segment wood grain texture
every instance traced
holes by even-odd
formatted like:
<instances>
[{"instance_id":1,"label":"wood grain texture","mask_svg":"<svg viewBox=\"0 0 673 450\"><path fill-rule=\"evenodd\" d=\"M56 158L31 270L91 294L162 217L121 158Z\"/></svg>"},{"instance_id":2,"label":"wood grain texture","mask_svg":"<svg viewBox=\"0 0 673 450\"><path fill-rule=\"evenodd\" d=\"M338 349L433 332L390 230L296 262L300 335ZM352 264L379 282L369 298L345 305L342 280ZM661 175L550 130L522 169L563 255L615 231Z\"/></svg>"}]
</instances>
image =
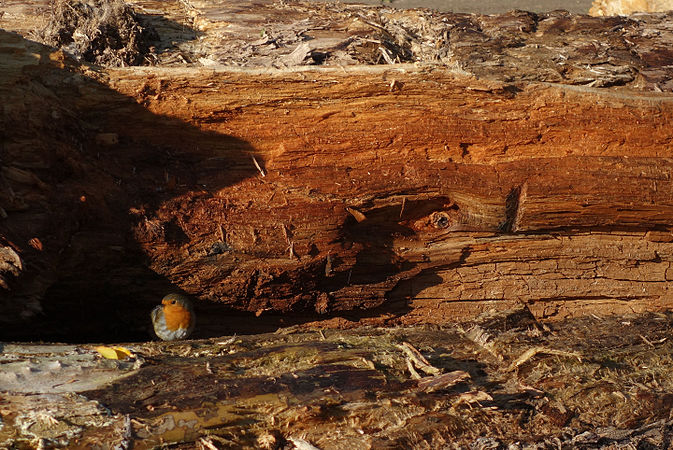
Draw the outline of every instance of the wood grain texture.
<instances>
[{"instance_id":1,"label":"wood grain texture","mask_svg":"<svg viewBox=\"0 0 673 450\"><path fill-rule=\"evenodd\" d=\"M17 280L15 265L3 272L14 291L4 294L14 317L43 311L51 320L64 314L62 305L74 305L82 336L112 333L121 328L142 334L146 314L164 293L179 289L215 307L214 326L245 327L221 312L254 314L261 324L267 315L279 314L305 321L350 314L366 322L413 323L468 319L483 311L527 304L541 318L562 318L577 313L668 309L673 213L671 162L673 99L667 89L670 70L666 52L654 52L671 38L665 15L602 19L552 13L542 16L520 13L498 16L438 15L421 11L400 12L383 8L312 7L297 2L286 11L277 3L248 4L237 28L225 39L222 31L236 10L191 1L191 15L180 18L181 7L169 1L172 24L190 20L201 40L178 42L159 57L158 66L111 69L82 65L63 54L11 33L1 32L0 88L7 99L3 115L2 232L7 247L20 252L25 268ZM215 60L233 39L248 40L263 11L276 10L267 32L291 25L290 10L316 19L334 11L339 8L343 18L376 15L382 42L396 42L390 30L402 24L445 23L451 33L451 61L429 63L418 50L410 63L369 65L313 66L307 60L277 68L252 58L248 68L196 62L210 41ZM627 67L632 81L610 83L573 76L545 78L533 47L541 39L570 65L585 67L587 54ZM603 37L621 40L606 53L559 53L565 42L574 45ZM474 45L495 45L505 34L527 39L475 63ZM184 63L160 63L178 52L187 56ZM271 56L279 59L295 51L287 44ZM321 31L346 32L330 22ZM529 19L536 26L531 30L520 24ZM655 70L658 82L645 81Z\"/></svg>"},{"instance_id":2,"label":"wood grain texture","mask_svg":"<svg viewBox=\"0 0 673 450\"><path fill-rule=\"evenodd\" d=\"M234 146L211 148L210 153L235 154L236 163L197 180L203 191L196 196L193 189L160 205L151 220L179 222L190 243L148 240L143 247L152 259L154 269L195 293L253 310L309 308L327 293L319 312L365 309L429 296L441 305L470 302L457 317L484 309L478 302L524 302L604 299L610 305L645 296L654 309L669 305L664 272L670 262L670 243L646 241L646 231L659 228L668 233L673 202L667 144L671 139L671 101L667 96L602 93L594 88L577 90L547 85L528 85L513 91L505 85L486 83L444 71L399 67L379 69L259 72L168 70L144 69L137 77L125 70L109 72L109 85L130 97L156 84L151 98L135 96L156 116L176 116L205 130L246 144L264 169L265 177L258 173L246 151ZM151 126L138 121L130 132L136 139ZM625 253L625 249L652 246L648 255ZM181 110L174 109L179 95L187 94L190 100ZM227 183L236 170L248 172L239 183ZM391 78L405 85L400 92L388 89ZM228 250L213 256L212 251L222 240ZM366 218L360 222L347 208L354 208ZM324 273L329 256L330 274ZM411 308L425 303L410 301Z\"/></svg>"}]
</instances>

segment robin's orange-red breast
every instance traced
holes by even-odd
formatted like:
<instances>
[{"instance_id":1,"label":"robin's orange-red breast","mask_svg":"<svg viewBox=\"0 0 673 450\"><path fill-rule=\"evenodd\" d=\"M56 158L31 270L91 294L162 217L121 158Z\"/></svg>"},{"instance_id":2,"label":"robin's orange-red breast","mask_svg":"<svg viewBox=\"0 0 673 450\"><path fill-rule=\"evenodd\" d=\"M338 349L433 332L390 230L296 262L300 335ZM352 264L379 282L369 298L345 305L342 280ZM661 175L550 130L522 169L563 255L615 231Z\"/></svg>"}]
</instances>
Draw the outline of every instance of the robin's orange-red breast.
<instances>
[{"instance_id":1,"label":"robin's orange-red breast","mask_svg":"<svg viewBox=\"0 0 673 450\"><path fill-rule=\"evenodd\" d=\"M195 326L195 315L190 300L185 296L178 294L168 294L162 300L162 304L154 308L151 313L151 317L155 333L160 339L168 341L187 338L191 333Z\"/></svg>"}]
</instances>

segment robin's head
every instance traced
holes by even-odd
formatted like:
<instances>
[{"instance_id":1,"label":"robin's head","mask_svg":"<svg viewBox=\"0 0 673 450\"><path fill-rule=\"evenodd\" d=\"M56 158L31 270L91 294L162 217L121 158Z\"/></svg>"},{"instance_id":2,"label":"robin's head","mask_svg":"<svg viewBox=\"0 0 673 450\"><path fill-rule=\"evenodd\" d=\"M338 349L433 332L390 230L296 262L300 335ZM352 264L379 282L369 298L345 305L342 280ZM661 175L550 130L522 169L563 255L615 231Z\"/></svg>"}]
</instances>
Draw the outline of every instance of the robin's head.
<instances>
[{"instance_id":1,"label":"robin's head","mask_svg":"<svg viewBox=\"0 0 673 450\"><path fill-rule=\"evenodd\" d=\"M164 309L178 309L182 308L187 309L191 309L192 307L190 300L186 297L180 294L171 293L165 296L162 300L162 305L164 305Z\"/></svg>"}]
</instances>

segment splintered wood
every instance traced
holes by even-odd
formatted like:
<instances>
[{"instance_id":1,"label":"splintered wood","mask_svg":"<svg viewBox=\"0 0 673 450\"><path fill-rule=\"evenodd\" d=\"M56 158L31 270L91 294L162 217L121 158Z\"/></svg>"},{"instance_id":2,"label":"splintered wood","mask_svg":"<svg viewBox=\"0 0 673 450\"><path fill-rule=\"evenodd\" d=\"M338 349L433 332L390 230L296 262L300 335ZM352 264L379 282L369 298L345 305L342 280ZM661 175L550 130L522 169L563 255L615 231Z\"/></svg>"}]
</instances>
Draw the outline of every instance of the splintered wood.
<instances>
[{"instance_id":1,"label":"splintered wood","mask_svg":"<svg viewBox=\"0 0 673 450\"><path fill-rule=\"evenodd\" d=\"M670 412L673 384L673 341L667 338L673 325L673 314L628 315L621 318L583 318L550 323L548 332L532 333L530 312L521 308L504 313L483 315L477 319L501 359L492 358L490 352L455 326L367 327L318 333L308 327L291 327L276 333L182 342L151 342L127 344L137 359L136 363L95 357L94 346L36 345L6 345L0 357L0 390L5 390L24 374L22 391L3 393L0 408L3 418L0 446L21 447L46 436L55 448L91 447L103 441L141 450L168 445L178 449L247 448L275 449L294 444L295 448L441 448L448 443L464 448L481 448L488 437L490 448L506 448L516 443L533 442L546 448L596 448L607 445L639 448L667 441L673 428ZM408 365L434 374L410 380ZM77 371L78 382L62 386ZM112 380L101 379L102 372L112 376Z\"/></svg>"},{"instance_id":2,"label":"splintered wood","mask_svg":"<svg viewBox=\"0 0 673 450\"><path fill-rule=\"evenodd\" d=\"M114 68L88 65L75 47L52 48L33 40L46 1L4 1L0 19L0 79L2 153L0 175L0 341L137 342L103 347L0 345L0 447L92 447L104 442L120 448L379 448L505 448L537 442L546 448L668 447L673 430L673 343L671 339L673 296L673 158L673 30L669 14L595 18L558 11L537 14L520 11L490 16L294 1L133 0L135 25L157 32L157 42L138 57L150 66ZM192 342L149 342L149 312L167 292L191 294L199 318Z\"/></svg>"},{"instance_id":3,"label":"splintered wood","mask_svg":"<svg viewBox=\"0 0 673 450\"><path fill-rule=\"evenodd\" d=\"M2 115L3 155L0 182L3 258L0 265L3 332L14 338L39 332L51 339L102 340L121 331L130 339L147 339L147 313L160 293L178 289L190 294L209 311L196 336L275 329L284 319L300 322L324 319L338 327L350 322L331 320L348 313L359 324L447 323L526 303L537 318L557 320L576 315L668 310L673 304L673 234L673 165L668 144L673 141L673 60L669 51L673 34L665 15L599 18L555 12L536 14L521 11L491 16L300 2L160 2L132 1L146 27L155 26L161 43L150 67L92 67L26 37L38 11L11 3L0 25L23 34L1 32L0 92L6 106ZM232 319L232 314L260 314L255 320ZM120 311L119 323L108 323L109 310Z\"/></svg>"},{"instance_id":4,"label":"splintered wood","mask_svg":"<svg viewBox=\"0 0 673 450\"><path fill-rule=\"evenodd\" d=\"M519 302L528 303L539 318L563 318L576 313L663 309L671 307L667 270L673 259L672 239L652 239L650 228L657 227L668 237L667 225L673 217L673 184L667 173L673 169L660 142L673 138L672 128L656 125L672 120L673 104L670 98L535 85L521 87L515 94L486 85L454 75L405 67L394 79L405 82L405 91L392 93L378 80L388 77L388 70L314 72L308 81L302 72L250 76L224 72L206 76L180 71L195 86L189 113L208 132L228 133L236 141L250 144L267 170L263 180L240 174L241 182L228 185L227 177L210 178L211 195L190 203L186 228L209 227L208 218L215 212L223 213L232 251L211 262L198 258L198 249L211 243L194 240L181 246L143 246L157 269L188 289L240 308L248 304L251 291L272 298L292 292L315 303L327 289L329 308L320 307L321 314L398 304L406 298L413 309L401 319L404 323L466 319L490 308L508 308ZM285 277L259 277L265 281L252 291L248 287L251 273L260 271L256 255L281 261ZM226 76L217 107L238 112L221 122L211 120L216 94L200 95L197 86L207 86ZM135 74L116 71L110 73L110 86L132 94ZM240 105L252 88L267 102L241 109ZM211 264L238 269L223 279L211 278ZM155 114L168 114L169 103L151 100L147 107ZM244 225L255 229L255 242L238 239ZM166 96L185 85L172 87L169 71L162 74ZM181 277L176 265L190 268L189 277ZM260 77L274 83L273 91L266 91ZM262 123L261 116L275 124L271 128ZM582 143L577 142L577 130L582 130ZM315 93L309 98L303 94L307 88ZM137 123L136 137L145 126ZM402 124L393 117L406 117Z\"/></svg>"}]
</instances>

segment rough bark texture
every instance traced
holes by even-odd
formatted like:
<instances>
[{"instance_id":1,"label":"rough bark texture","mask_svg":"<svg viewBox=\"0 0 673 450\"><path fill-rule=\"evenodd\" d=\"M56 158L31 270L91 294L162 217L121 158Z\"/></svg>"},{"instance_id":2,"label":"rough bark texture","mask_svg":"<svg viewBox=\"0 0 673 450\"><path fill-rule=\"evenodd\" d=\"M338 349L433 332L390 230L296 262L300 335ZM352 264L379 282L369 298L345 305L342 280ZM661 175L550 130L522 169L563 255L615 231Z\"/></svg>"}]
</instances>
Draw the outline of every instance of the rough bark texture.
<instances>
[{"instance_id":1,"label":"rough bark texture","mask_svg":"<svg viewBox=\"0 0 673 450\"><path fill-rule=\"evenodd\" d=\"M58 50L33 41L43 34L46 2L3 1L0 37L0 287L0 340L146 341L149 310L170 290L184 291L197 299L197 338L266 330L297 323L274 334L171 343L130 344L134 360L105 361L89 346L0 345L0 445L14 447L90 447L104 442L123 448L149 448L166 443L184 448L305 448L308 441L322 448L437 448L448 445L490 448L535 444L538 448L619 446L669 448L671 432L671 313L632 314L670 309L673 253L673 159L673 65L671 16L665 14L603 19L561 13L484 16L284 2L207 2L196 1L134 2L135 14L124 9L124 25L158 33L153 46L122 46L149 50L132 58L149 66L112 68L89 65L82 38ZM113 18L93 32L115 34ZM93 56L110 54L106 44L92 49ZM357 329L315 331L317 327Z\"/></svg>"},{"instance_id":2,"label":"rough bark texture","mask_svg":"<svg viewBox=\"0 0 673 450\"><path fill-rule=\"evenodd\" d=\"M527 304L538 318L561 318L578 314L654 310L671 307L673 191L671 187L672 97L671 16L657 15L600 19L557 12L538 15L523 12L484 16L296 3L193 2L135 2L145 27L154 26L161 40L145 59L156 67L93 68L11 32L1 32L0 88L3 98L2 222L5 338L136 339L146 337L147 312L167 290L182 290L198 298L206 316L197 332L202 336L277 326L278 321L308 321L339 316L375 323L436 323L469 319L483 311ZM9 3L0 26L26 33L38 23L36 4Z\"/></svg>"},{"instance_id":3,"label":"rough bark texture","mask_svg":"<svg viewBox=\"0 0 673 450\"><path fill-rule=\"evenodd\" d=\"M627 15L642 12L648 13L655 12L663 12L673 10L673 3L669 0L594 0L593 4L589 11L589 15L597 16Z\"/></svg>"},{"instance_id":4,"label":"rough bark texture","mask_svg":"<svg viewBox=\"0 0 673 450\"><path fill-rule=\"evenodd\" d=\"M157 448L163 444L172 448L339 449L544 448L670 448L673 429L670 412L673 401L673 342L669 339L673 318L670 314L626 315L604 319L590 317L551 323L545 332L525 308L505 314L480 318L465 328L454 325L374 328L315 331L283 329L276 333L173 343L146 342L131 345L133 360L103 360L90 345L6 345L0 357L0 389L12 388L0 398L0 444L13 448ZM111 385L91 388L94 383L116 378Z\"/></svg>"}]
</instances>

